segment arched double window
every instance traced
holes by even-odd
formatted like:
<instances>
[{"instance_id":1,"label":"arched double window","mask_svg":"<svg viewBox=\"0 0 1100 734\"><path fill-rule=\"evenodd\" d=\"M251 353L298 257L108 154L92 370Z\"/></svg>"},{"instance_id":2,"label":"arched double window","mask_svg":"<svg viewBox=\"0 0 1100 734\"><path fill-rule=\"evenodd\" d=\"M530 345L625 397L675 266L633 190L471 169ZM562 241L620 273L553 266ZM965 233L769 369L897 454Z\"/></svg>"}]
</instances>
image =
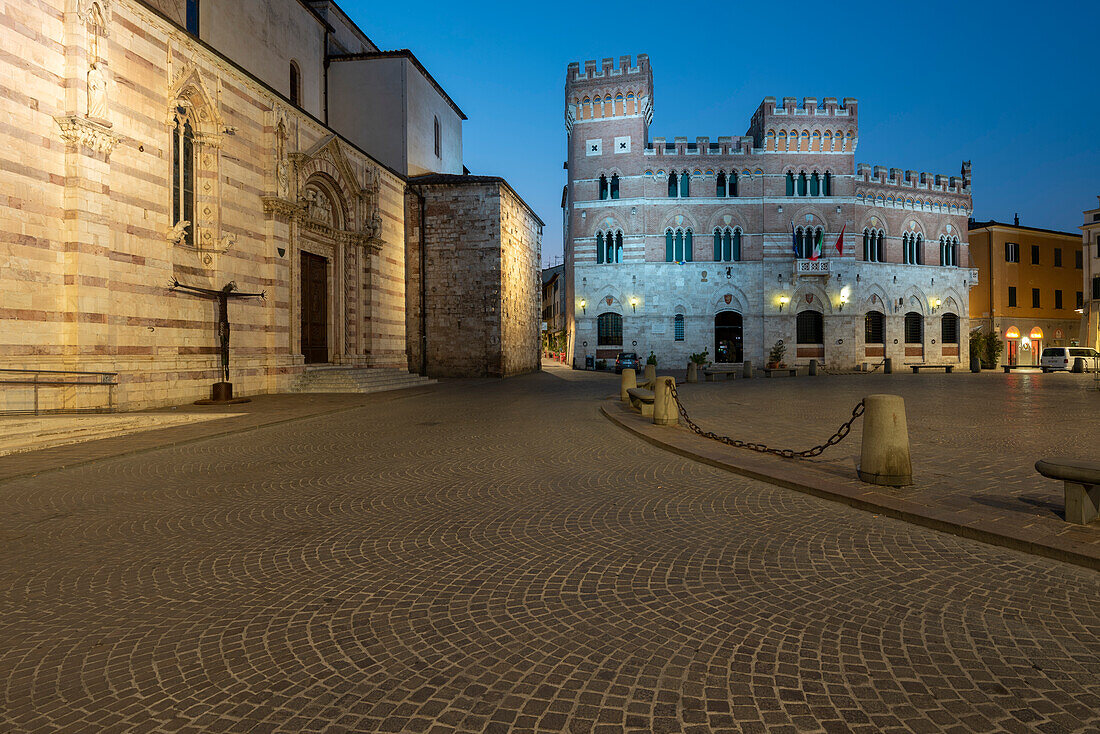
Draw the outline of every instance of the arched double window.
<instances>
[{"instance_id":1,"label":"arched double window","mask_svg":"<svg viewBox=\"0 0 1100 734\"><path fill-rule=\"evenodd\" d=\"M875 311L865 313L865 344L885 344L885 317L883 313Z\"/></svg>"},{"instance_id":2,"label":"arched double window","mask_svg":"<svg viewBox=\"0 0 1100 734\"><path fill-rule=\"evenodd\" d=\"M623 327L622 316L617 313L609 312L599 314L597 318L597 344L600 346L618 346L623 344Z\"/></svg>"},{"instance_id":3,"label":"arched double window","mask_svg":"<svg viewBox=\"0 0 1100 734\"><path fill-rule=\"evenodd\" d=\"M685 341L685 320L683 314L677 314L674 319L674 341Z\"/></svg>"},{"instance_id":4,"label":"arched double window","mask_svg":"<svg viewBox=\"0 0 1100 734\"><path fill-rule=\"evenodd\" d=\"M623 234L621 230L616 231L598 231L596 235L596 244L597 264L615 264L622 263L623 259Z\"/></svg>"},{"instance_id":5,"label":"arched double window","mask_svg":"<svg viewBox=\"0 0 1100 734\"><path fill-rule=\"evenodd\" d=\"M821 313L817 311L807 310L798 313L796 319L796 342L799 344L808 344L819 345L824 343L823 332L823 318Z\"/></svg>"},{"instance_id":6,"label":"arched double window","mask_svg":"<svg viewBox=\"0 0 1100 734\"><path fill-rule=\"evenodd\" d=\"M863 233L863 240L864 260L870 262L885 262L884 243L884 232L881 230L865 229Z\"/></svg>"},{"instance_id":7,"label":"arched double window","mask_svg":"<svg viewBox=\"0 0 1100 734\"><path fill-rule=\"evenodd\" d=\"M941 343L946 344L959 344L959 320L957 315L952 313L945 313L941 319Z\"/></svg>"},{"instance_id":8,"label":"arched double window","mask_svg":"<svg viewBox=\"0 0 1100 734\"><path fill-rule=\"evenodd\" d=\"M666 230L666 262L693 262L693 234L691 229L680 229L672 230L671 228Z\"/></svg>"},{"instance_id":9,"label":"arched double window","mask_svg":"<svg viewBox=\"0 0 1100 734\"><path fill-rule=\"evenodd\" d=\"M948 238L945 236L940 236L940 266L958 267L958 237Z\"/></svg>"},{"instance_id":10,"label":"arched double window","mask_svg":"<svg viewBox=\"0 0 1100 734\"><path fill-rule=\"evenodd\" d=\"M619 199L619 176L616 174L612 174L609 179L606 174L601 174L599 178L598 187L600 200L615 199Z\"/></svg>"},{"instance_id":11,"label":"arched double window","mask_svg":"<svg viewBox=\"0 0 1100 734\"><path fill-rule=\"evenodd\" d=\"M741 261L741 231L738 227L733 229L727 228L723 229L718 228L714 229L714 261L719 262Z\"/></svg>"},{"instance_id":12,"label":"arched double window","mask_svg":"<svg viewBox=\"0 0 1100 734\"><path fill-rule=\"evenodd\" d=\"M823 239L823 231L820 227L816 228L810 227L804 228L800 227L795 230L796 253L796 257L802 259L811 258L814 252L815 244L819 242Z\"/></svg>"},{"instance_id":13,"label":"arched double window","mask_svg":"<svg viewBox=\"0 0 1100 734\"><path fill-rule=\"evenodd\" d=\"M172 188L173 192L173 225L187 223L181 243L194 247L195 218L194 214L195 190L194 128L192 124L189 108L181 105L177 107L175 116L172 142L173 172Z\"/></svg>"},{"instance_id":14,"label":"arched double window","mask_svg":"<svg viewBox=\"0 0 1100 734\"><path fill-rule=\"evenodd\" d=\"M923 317L918 312L907 312L904 317L904 340L906 344L923 344Z\"/></svg>"}]
</instances>

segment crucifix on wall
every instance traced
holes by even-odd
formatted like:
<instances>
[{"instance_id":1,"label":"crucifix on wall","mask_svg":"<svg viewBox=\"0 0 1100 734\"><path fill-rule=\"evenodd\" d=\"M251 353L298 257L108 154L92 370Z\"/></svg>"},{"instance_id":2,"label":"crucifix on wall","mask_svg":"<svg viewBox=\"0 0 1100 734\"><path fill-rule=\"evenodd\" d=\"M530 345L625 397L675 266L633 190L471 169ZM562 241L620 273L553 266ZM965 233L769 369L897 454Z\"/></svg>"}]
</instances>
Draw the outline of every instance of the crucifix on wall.
<instances>
[{"instance_id":1,"label":"crucifix on wall","mask_svg":"<svg viewBox=\"0 0 1100 734\"><path fill-rule=\"evenodd\" d=\"M222 381L213 385L211 399L197 402L205 403L246 402L243 398L234 399L232 395L232 385L230 381L230 324L228 316L228 302L230 298L236 299L258 297L266 300L266 292L254 293L244 293L237 291L237 284L232 280L219 290L208 289L182 284L174 278L170 290L180 290L195 294L202 298L217 299L219 308L218 320L216 330L220 344Z\"/></svg>"}]
</instances>

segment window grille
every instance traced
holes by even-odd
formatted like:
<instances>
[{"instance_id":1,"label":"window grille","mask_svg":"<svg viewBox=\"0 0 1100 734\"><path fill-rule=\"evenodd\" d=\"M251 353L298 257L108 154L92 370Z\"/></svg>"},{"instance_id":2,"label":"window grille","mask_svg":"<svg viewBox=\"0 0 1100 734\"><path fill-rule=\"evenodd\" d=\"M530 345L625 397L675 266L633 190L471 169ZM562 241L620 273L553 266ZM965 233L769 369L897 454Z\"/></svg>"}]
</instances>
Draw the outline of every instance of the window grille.
<instances>
[{"instance_id":1,"label":"window grille","mask_svg":"<svg viewBox=\"0 0 1100 734\"><path fill-rule=\"evenodd\" d=\"M685 332L684 315L676 315L674 321L674 337L675 341L684 341L685 337Z\"/></svg>"},{"instance_id":2,"label":"window grille","mask_svg":"<svg viewBox=\"0 0 1100 734\"><path fill-rule=\"evenodd\" d=\"M905 343L910 344L923 344L923 318L919 313L913 312L907 312L904 318L904 335Z\"/></svg>"},{"instance_id":3,"label":"window grille","mask_svg":"<svg viewBox=\"0 0 1100 734\"><path fill-rule=\"evenodd\" d=\"M865 343L870 344L885 344L885 318L883 314L879 312L868 312L865 316Z\"/></svg>"},{"instance_id":4,"label":"window grille","mask_svg":"<svg viewBox=\"0 0 1100 734\"><path fill-rule=\"evenodd\" d=\"M603 346L610 346L621 345L623 341L622 334L622 316L616 313L604 313L599 315L597 319L598 335L598 345Z\"/></svg>"},{"instance_id":5,"label":"window grille","mask_svg":"<svg viewBox=\"0 0 1100 734\"><path fill-rule=\"evenodd\" d=\"M959 319L955 314L947 313L941 318L941 343L946 344L958 344L959 340Z\"/></svg>"},{"instance_id":6,"label":"window grille","mask_svg":"<svg viewBox=\"0 0 1100 734\"><path fill-rule=\"evenodd\" d=\"M798 344L823 344L823 318L821 313L816 311L801 311L796 318L796 340Z\"/></svg>"}]
</instances>

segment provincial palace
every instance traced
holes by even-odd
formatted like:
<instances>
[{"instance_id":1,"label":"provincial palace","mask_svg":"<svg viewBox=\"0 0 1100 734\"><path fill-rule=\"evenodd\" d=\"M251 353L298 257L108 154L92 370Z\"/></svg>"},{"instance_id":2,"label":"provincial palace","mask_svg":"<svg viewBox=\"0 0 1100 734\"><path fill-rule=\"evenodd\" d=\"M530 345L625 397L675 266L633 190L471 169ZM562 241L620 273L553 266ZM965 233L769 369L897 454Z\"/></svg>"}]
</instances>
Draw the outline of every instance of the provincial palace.
<instances>
[{"instance_id":1,"label":"provincial palace","mask_svg":"<svg viewBox=\"0 0 1100 734\"><path fill-rule=\"evenodd\" d=\"M968 294L978 278L969 261L966 224L971 210L970 164L964 161L959 177L854 163L859 137L857 100L849 98L764 98L742 136L649 138L654 102L652 74L647 55L568 65L565 89L565 120L568 136L568 183L564 192L566 293L570 359L580 367L586 358L613 359L619 351L654 353L662 366L681 367L692 353L708 351L711 361L763 363L774 343L783 342L789 364L807 364L812 358L829 367L850 369L892 358L895 363L955 364L967 359L969 323Z\"/></svg>"}]
</instances>

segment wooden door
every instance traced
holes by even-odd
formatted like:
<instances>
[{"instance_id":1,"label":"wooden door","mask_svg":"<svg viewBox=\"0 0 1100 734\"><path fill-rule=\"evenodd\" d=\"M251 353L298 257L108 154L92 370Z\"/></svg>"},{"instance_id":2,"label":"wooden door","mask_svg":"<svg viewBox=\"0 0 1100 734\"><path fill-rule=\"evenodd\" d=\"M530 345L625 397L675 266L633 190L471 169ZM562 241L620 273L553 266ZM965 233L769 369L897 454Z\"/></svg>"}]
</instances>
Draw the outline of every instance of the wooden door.
<instances>
[{"instance_id":1,"label":"wooden door","mask_svg":"<svg viewBox=\"0 0 1100 734\"><path fill-rule=\"evenodd\" d=\"M329 362L327 339L327 262L325 258L302 251L301 256L301 346L305 364Z\"/></svg>"}]
</instances>

